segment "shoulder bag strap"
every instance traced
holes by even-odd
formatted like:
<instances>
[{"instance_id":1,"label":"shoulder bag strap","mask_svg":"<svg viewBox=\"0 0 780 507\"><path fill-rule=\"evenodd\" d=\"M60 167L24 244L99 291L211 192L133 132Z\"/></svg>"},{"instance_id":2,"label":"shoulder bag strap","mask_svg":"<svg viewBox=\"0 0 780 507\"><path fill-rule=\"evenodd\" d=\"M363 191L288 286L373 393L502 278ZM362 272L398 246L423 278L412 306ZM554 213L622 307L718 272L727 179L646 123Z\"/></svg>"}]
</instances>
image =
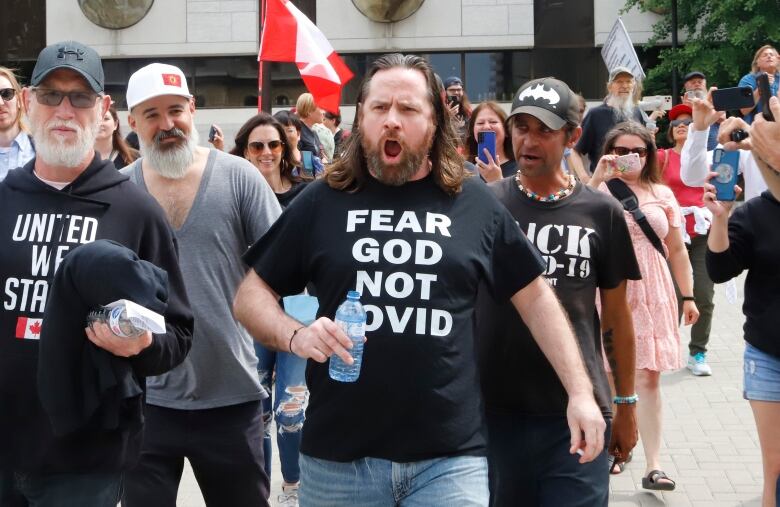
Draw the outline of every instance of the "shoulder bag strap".
<instances>
[{"instance_id":1,"label":"shoulder bag strap","mask_svg":"<svg viewBox=\"0 0 780 507\"><path fill-rule=\"evenodd\" d=\"M665 257L664 249L661 240L652 228L646 217L639 207L638 199L633 191L622 181L618 179L612 179L607 182L608 187L613 196L619 200L624 209L631 214L654 248Z\"/></svg>"}]
</instances>

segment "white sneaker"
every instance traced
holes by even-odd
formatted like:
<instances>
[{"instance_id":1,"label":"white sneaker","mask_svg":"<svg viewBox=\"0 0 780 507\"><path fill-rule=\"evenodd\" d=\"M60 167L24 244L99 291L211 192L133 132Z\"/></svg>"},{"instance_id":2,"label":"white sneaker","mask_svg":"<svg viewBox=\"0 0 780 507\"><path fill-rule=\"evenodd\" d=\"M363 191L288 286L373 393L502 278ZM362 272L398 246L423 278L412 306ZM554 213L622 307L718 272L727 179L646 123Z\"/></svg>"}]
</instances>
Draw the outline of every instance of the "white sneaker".
<instances>
[{"instance_id":1,"label":"white sneaker","mask_svg":"<svg viewBox=\"0 0 780 507\"><path fill-rule=\"evenodd\" d=\"M693 375L698 376L708 376L712 375L712 370L706 361L706 354L701 352L689 356L687 368L691 371Z\"/></svg>"},{"instance_id":2,"label":"white sneaker","mask_svg":"<svg viewBox=\"0 0 780 507\"><path fill-rule=\"evenodd\" d=\"M278 496L277 501L279 506L290 507L298 507L298 494L299 484L291 485L286 485L282 484L282 493Z\"/></svg>"}]
</instances>

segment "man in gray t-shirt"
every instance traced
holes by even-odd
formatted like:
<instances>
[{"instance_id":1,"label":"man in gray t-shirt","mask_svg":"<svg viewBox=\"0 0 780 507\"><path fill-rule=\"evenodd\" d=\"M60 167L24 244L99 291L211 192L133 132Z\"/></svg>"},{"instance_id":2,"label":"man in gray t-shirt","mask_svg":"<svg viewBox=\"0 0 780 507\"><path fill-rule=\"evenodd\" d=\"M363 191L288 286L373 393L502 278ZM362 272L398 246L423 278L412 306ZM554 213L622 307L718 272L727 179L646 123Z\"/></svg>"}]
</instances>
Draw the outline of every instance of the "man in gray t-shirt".
<instances>
[{"instance_id":1,"label":"man in gray t-shirt","mask_svg":"<svg viewBox=\"0 0 780 507\"><path fill-rule=\"evenodd\" d=\"M174 507L184 458L189 460L208 505L267 505L268 479L263 468L261 399L267 396L258 379L252 339L232 316L232 299L246 269L240 257L250 245L260 238L282 212L275 195L258 172L247 160L197 146L198 136L193 124L194 105L181 70L170 65L152 64L131 75L127 93L130 126L137 132L143 157L122 171L156 198L165 211L178 239L180 265L195 318L192 350L183 364L168 373L148 379L147 420L140 464L127 475L123 505L144 507L150 503Z\"/></svg>"}]
</instances>

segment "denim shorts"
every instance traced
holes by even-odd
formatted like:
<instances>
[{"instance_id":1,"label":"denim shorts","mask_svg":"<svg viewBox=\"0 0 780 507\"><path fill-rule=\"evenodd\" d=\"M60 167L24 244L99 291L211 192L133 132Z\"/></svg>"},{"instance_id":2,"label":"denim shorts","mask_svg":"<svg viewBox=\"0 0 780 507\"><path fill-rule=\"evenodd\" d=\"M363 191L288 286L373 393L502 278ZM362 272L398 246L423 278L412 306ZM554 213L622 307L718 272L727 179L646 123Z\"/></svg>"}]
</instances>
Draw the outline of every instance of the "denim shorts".
<instances>
[{"instance_id":1,"label":"denim shorts","mask_svg":"<svg viewBox=\"0 0 780 507\"><path fill-rule=\"evenodd\" d=\"M763 352L747 343L744 355L744 390L743 395L745 399L750 400L761 401L780 402L780 358Z\"/></svg>"}]
</instances>

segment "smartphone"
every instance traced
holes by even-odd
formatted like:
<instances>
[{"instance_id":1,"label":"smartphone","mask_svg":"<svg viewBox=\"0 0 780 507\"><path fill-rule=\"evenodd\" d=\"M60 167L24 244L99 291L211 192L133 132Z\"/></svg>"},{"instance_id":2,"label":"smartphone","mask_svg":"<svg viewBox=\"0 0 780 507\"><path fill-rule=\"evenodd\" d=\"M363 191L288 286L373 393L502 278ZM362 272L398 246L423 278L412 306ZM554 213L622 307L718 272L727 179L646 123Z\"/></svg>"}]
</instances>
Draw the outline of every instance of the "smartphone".
<instances>
[{"instance_id":1,"label":"smartphone","mask_svg":"<svg viewBox=\"0 0 780 507\"><path fill-rule=\"evenodd\" d=\"M761 106L761 112L764 118L768 121L775 121L769 105L769 100L772 96L768 79L768 75L766 73L762 73L756 77L759 93L759 102Z\"/></svg>"},{"instance_id":2,"label":"smartphone","mask_svg":"<svg viewBox=\"0 0 780 507\"><path fill-rule=\"evenodd\" d=\"M495 162L496 158L496 133L493 131L479 131L477 134L478 148L477 146L478 158L485 163L489 163L484 151L486 148Z\"/></svg>"},{"instance_id":3,"label":"smartphone","mask_svg":"<svg viewBox=\"0 0 780 507\"><path fill-rule=\"evenodd\" d=\"M749 86L744 86L740 87L725 88L712 91L712 103L716 111L725 111L736 110L746 108L750 108L754 107L753 89Z\"/></svg>"},{"instance_id":4,"label":"smartphone","mask_svg":"<svg viewBox=\"0 0 780 507\"><path fill-rule=\"evenodd\" d=\"M634 172L641 170L641 163L640 156L636 153L629 153L629 154L617 157L614 161L616 170L621 173Z\"/></svg>"},{"instance_id":5,"label":"smartphone","mask_svg":"<svg viewBox=\"0 0 780 507\"><path fill-rule=\"evenodd\" d=\"M642 109L646 111L651 110L662 110L667 111L671 109L673 105L671 96L662 96L658 95L656 96L647 96L643 97L641 103Z\"/></svg>"},{"instance_id":6,"label":"smartphone","mask_svg":"<svg viewBox=\"0 0 780 507\"><path fill-rule=\"evenodd\" d=\"M208 139L211 142L213 142L217 133L217 130L215 125L211 125L209 132Z\"/></svg>"},{"instance_id":7,"label":"smartphone","mask_svg":"<svg viewBox=\"0 0 780 507\"><path fill-rule=\"evenodd\" d=\"M459 97L455 95L450 95L452 96L447 96L447 101L448 105L452 106L457 105L461 102L460 101Z\"/></svg>"},{"instance_id":8,"label":"smartphone","mask_svg":"<svg viewBox=\"0 0 780 507\"><path fill-rule=\"evenodd\" d=\"M693 89L695 90L690 90L686 91L685 95L688 100L697 99L702 99L706 98L706 92L705 90L697 89Z\"/></svg>"},{"instance_id":9,"label":"smartphone","mask_svg":"<svg viewBox=\"0 0 780 507\"><path fill-rule=\"evenodd\" d=\"M310 177L314 177L314 172L313 153L310 151L303 150L305 151L301 151L301 154L303 166L303 174Z\"/></svg>"},{"instance_id":10,"label":"smartphone","mask_svg":"<svg viewBox=\"0 0 780 507\"><path fill-rule=\"evenodd\" d=\"M721 201L732 201L736 200L736 193L734 189L738 178L739 156L739 151L727 151L717 147L713 152L713 156L712 171L718 174L709 181L716 187L716 200Z\"/></svg>"}]
</instances>

